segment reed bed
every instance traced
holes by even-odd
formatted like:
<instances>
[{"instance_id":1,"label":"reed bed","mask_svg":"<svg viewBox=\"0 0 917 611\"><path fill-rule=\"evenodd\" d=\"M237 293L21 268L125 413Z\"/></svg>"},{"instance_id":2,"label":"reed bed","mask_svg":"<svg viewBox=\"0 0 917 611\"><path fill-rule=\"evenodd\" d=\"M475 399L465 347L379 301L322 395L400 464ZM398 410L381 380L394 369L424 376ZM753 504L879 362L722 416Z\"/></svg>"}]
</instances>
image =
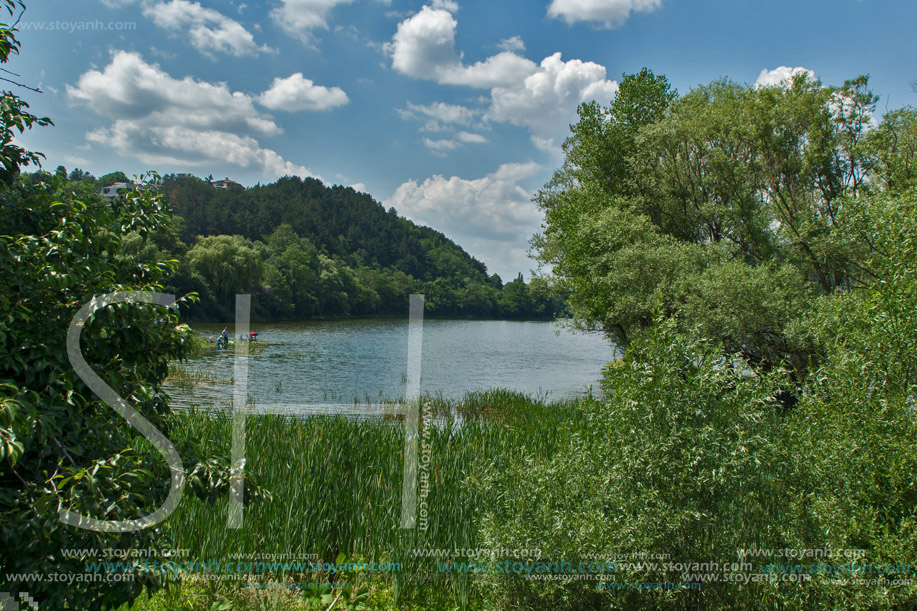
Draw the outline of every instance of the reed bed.
<instances>
[{"instance_id":1,"label":"reed bed","mask_svg":"<svg viewBox=\"0 0 917 611\"><path fill-rule=\"evenodd\" d=\"M401 529L402 486L405 433L400 417L357 419L335 416L294 417L277 415L249 416L247 424L246 472L271 495L246 505L243 529L234 530L227 527L228 498L219 498L213 503L188 495L164 527L175 548L188 549L189 558L225 563L242 555L293 559L313 555L326 563L356 558L368 562L398 562L401 568L362 577L385 584L396 601L405 597L419 602L426 597L447 597L462 609L473 596L473 578L444 574L435 563L469 558L423 556L423 549L478 549L479 507L486 505L484 495L504 495L507 490L488 490L476 484L484 474L519 459L543 460L560 450L563 438L587 426L579 401L549 404L502 390L467 395L461 402L426 397L421 401L429 417L418 438L418 447L429 449L429 463L420 462L418 500L426 502L427 515L415 529ZM198 439L216 455L229 456L232 420L228 413L196 410L175 414L173 436ZM269 579L282 580L291 577L275 570ZM422 484L424 470L429 475L429 487ZM313 579L335 579L326 573Z\"/></svg>"},{"instance_id":2,"label":"reed bed","mask_svg":"<svg viewBox=\"0 0 917 611\"><path fill-rule=\"evenodd\" d=\"M168 367L168 376L165 381L168 384L173 384L179 388L186 389L196 385L209 385L232 384L234 380L219 378L211 372L203 370L195 370L178 363L170 363Z\"/></svg>"}]
</instances>

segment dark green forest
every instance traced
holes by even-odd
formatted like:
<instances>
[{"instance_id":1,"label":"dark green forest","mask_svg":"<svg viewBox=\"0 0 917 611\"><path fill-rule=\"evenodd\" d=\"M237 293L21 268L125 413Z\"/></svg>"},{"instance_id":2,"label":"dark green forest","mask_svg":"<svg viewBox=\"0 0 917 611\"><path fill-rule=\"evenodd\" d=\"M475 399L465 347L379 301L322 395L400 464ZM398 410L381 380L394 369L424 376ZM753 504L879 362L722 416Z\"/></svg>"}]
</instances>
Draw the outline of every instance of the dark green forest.
<instances>
[{"instance_id":1,"label":"dark green forest","mask_svg":"<svg viewBox=\"0 0 917 611\"><path fill-rule=\"evenodd\" d=\"M134 232L124 237L123 254L149 263L178 260L178 268L165 282L165 289L180 295L198 293L200 301L185 307L185 315L193 320L225 320L232 316L235 293L253 293L253 315L259 320L299 320L320 317L406 315L409 294L423 293L428 316L524 319L550 318L559 313L563 300L535 290L520 275L506 283L443 234L431 228L419 226L384 207L367 194L342 186L328 187L314 178L284 177L271 184L217 189L208 181L188 174L174 174L149 181L146 186L161 196L171 214L167 224L145 238ZM58 167L56 177L85 192L130 179L120 171L96 178L86 172Z\"/></svg>"}]
</instances>

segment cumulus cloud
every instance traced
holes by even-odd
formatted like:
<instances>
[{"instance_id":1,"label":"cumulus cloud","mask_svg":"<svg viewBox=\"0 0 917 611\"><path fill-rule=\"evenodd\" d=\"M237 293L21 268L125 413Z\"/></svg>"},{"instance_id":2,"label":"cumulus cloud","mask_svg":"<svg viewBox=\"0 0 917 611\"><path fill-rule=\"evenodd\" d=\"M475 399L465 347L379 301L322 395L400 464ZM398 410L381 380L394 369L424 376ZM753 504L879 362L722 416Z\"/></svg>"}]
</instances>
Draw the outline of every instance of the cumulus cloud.
<instances>
[{"instance_id":1,"label":"cumulus cloud","mask_svg":"<svg viewBox=\"0 0 917 611\"><path fill-rule=\"evenodd\" d=\"M252 137L216 130L203 130L180 126L149 125L141 121L118 120L109 128L103 128L87 133L87 139L95 144L111 146L121 154L136 156L140 161L153 165L169 164L183 166L209 166L213 161L225 162L241 168L259 168L265 177L275 178L286 175L309 176L313 175L308 169L285 160L273 150L265 149Z\"/></svg>"},{"instance_id":2,"label":"cumulus cloud","mask_svg":"<svg viewBox=\"0 0 917 611\"><path fill-rule=\"evenodd\" d=\"M392 65L395 70L412 77L432 79L437 77L438 72L444 68L459 64L460 60L454 49L454 36L457 23L449 11L434 9L424 5L421 11L403 21L399 25L392 42L386 46L392 58Z\"/></svg>"},{"instance_id":3,"label":"cumulus cloud","mask_svg":"<svg viewBox=\"0 0 917 611\"><path fill-rule=\"evenodd\" d=\"M206 129L253 132L263 135L276 135L282 131L270 117L257 112L249 96L239 92L231 92L225 83L215 84L186 77L180 80L170 76L157 65L146 63L138 53L117 51L104 71L91 70L81 75L76 86L67 86L67 93L74 100L85 103L101 116L134 119L153 117L163 124L194 126Z\"/></svg>"},{"instance_id":4,"label":"cumulus cloud","mask_svg":"<svg viewBox=\"0 0 917 611\"><path fill-rule=\"evenodd\" d=\"M806 74L809 78L814 79L815 75L814 71L801 67L792 68L785 66L781 66L772 70L763 69L756 80L755 87L763 87L776 86L791 83L795 76L801 74Z\"/></svg>"},{"instance_id":5,"label":"cumulus cloud","mask_svg":"<svg viewBox=\"0 0 917 611\"><path fill-rule=\"evenodd\" d=\"M419 183L413 180L403 183L383 205L387 207L394 206L401 214L417 222L435 227L467 247L471 253L487 262L490 268L505 276L533 267L526 257L528 238L540 229L541 215L531 200L531 195L517 183L535 175L541 168L535 163L503 164L494 172L482 178L468 180L455 176L448 178L438 174Z\"/></svg>"},{"instance_id":6,"label":"cumulus cloud","mask_svg":"<svg viewBox=\"0 0 917 611\"><path fill-rule=\"evenodd\" d=\"M309 36L312 30L328 28L327 18L332 9L339 4L349 4L354 0L281 0L281 5L270 12L270 16L276 24L288 34L305 42L309 42Z\"/></svg>"},{"instance_id":7,"label":"cumulus cloud","mask_svg":"<svg viewBox=\"0 0 917 611\"><path fill-rule=\"evenodd\" d=\"M570 24L578 22L591 22L607 28L615 28L627 21L633 12L651 12L661 6L663 0L553 0L548 8L548 15L553 18L559 18Z\"/></svg>"},{"instance_id":8,"label":"cumulus cloud","mask_svg":"<svg viewBox=\"0 0 917 611\"><path fill-rule=\"evenodd\" d=\"M528 59L511 52L505 51L471 65L463 65L451 70L446 71L441 82L448 84L464 85L481 88L491 88L515 82L536 71L535 63Z\"/></svg>"},{"instance_id":9,"label":"cumulus cloud","mask_svg":"<svg viewBox=\"0 0 917 611\"><path fill-rule=\"evenodd\" d=\"M548 150L556 150L566 133L568 125L575 120L577 105L595 99L607 104L617 92L617 82L607 80L605 66L576 59L563 61L560 52L548 57L538 64L511 51L504 51L472 65L464 64L454 45L457 22L450 12L425 6L421 11L401 22L392 42L387 45L395 70L414 78L434 80L444 84L463 85L490 89L490 105L484 114L484 120L510 123L530 129L535 145ZM443 126L442 120L434 119L428 124L431 132ZM448 148L447 141L433 141L440 150Z\"/></svg>"},{"instance_id":10,"label":"cumulus cloud","mask_svg":"<svg viewBox=\"0 0 917 611\"><path fill-rule=\"evenodd\" d=\"M518 83L493 89L491 93L491 104L486 114L488 120L507 122L528 128L531 132L535 143L541 148L557 147L567 132L567 126L574 121L576 109L580 103L594 99L607 104L615 95L618 87L616 82L606 80L606 69L599 64L577 60L563 61L559 52L542 61L537 71Z\"/></svg>"},{"instance_id":11,"label":"cumulus cloud","mask_svg":"<svg viewBox=\"0 0 917 611\"><path fill-rule=\"evenodd\" d=\"M455 32L457 23L453 15L447 10L424 6L421 11L401 22L391 43L385 46L392 59L392 65L395 70L415 78L433 80L442 84L464 85L481 88L489 88L523 78L535 70L536 64L508 50L471 65L465 65L455 49Z\"/></svg>"},{"instance_id":12,"label":"cumulus cloud","mask_svg":"<svg viewBox=\"0 0 917 611\"><path fill-rule=\"evenodd\" d=\"M145 3L142 10L143 14L158 26L167 29L184 32L193 46L203 53L212 57L212 52L226 53L238 57L272 51L266 45L259 47L255 42L252 34L236 21L213 9L203 7L200 3L187 0L172 0L168 2Z\"/></svg>"},{"instance_id":13,"label":"cumulus cloud","mask_svg":"<svg viewBox=\"0 0 917 611\"><path fill-rule=\"evenodd\" d=\"M444 156L447 151L454 150L466 144L482 144L488 142L487 138L479 134L463 130L456 133L457 126L467 127L473 124L480 118L481 112L459 105L448 104L443 102L438 102L428 105L416 105L408 102L408 108L398 110L403 119L421 119L426 121L420 131L431 132L450 132L455 134L449 137L438 139L424 138L424 143L435 155Z\"/></svg>"},{"instance_id":14,"label":"cumulus cloud","mask_svg":"<svg viewBox=\"0 0 917 611\"><path fill-rule=\"evenodd\" d=\"M386 202L386 207L393 206L402 214L413 220L459 235L480 236L498 240L516 240L523 229L537 228L540 218L537 208L531 201L531 195L516 183L536 174L541 168L536 164L532 162L523 164L505 164L500 166L497 171L482 178L469 180L453 176L447 179L441 175L435 175L419 184L413 180L403 183Z\"/></svg>"},{"instance_id":15,"label":"cumulus cloud","mask_svg":"<svg viewBox=\"0 0 917 611\"><path fill-rule=\"evenodd\" d=\"M122 155L139 158L143 163L200 166L219 161L246 168L260 168L265 178L275 178L286 174L313 175L307 168L286 161L274 151L262 148L256 138L276 135L283 132L272 118L257 111L250 95L230 91L225 83L211 83L190 78L176 79L154 64L147 64L138 53L118 51L103 71L91 70L82 75L75 86L66 86L70 100L86 105L98 115L113 121L110 127L94 130L86 135L91 142L112 147Z\"/></svg>"},{"instance_id":16,"label":"cumulus cloud","mask_svg":"<svg viewBox=\"0 0 917 611\"><path fill-rule=\"evenodd\" d=\"M275 78L269 90L259 96L258 100L263 106L275 110L283 110L292 112L307 110L325 110L348 104L349 99L345 92L338 87L329 88L317 85L310 79L305 79L302 73L296 73L286 78Z\"/></svg>"}]
</instances>

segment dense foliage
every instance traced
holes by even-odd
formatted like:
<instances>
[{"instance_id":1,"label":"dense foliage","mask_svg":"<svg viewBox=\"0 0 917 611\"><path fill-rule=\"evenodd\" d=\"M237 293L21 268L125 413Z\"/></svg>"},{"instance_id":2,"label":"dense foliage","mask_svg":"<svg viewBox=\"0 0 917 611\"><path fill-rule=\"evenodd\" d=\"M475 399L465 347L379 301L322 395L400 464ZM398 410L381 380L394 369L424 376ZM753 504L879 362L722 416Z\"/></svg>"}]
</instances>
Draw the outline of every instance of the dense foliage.
<instances>
[{"instance_id":1,"label":"dense foliage","mask_svg":"<svg viewBox=\"0 0 917 611\"><path fill-rule=\"evenodd\" d=\"M607 109L594 102L580 107L580 118L565 146L568 160L537 198L546 215L545 232L536 239L540 260L553 266L555 284L570 295L570 304L581 324L603 330L623 347L660 314L702 337L722 342L725 350L766 368L785 363L802 370L817 350L799 324L815 297L862 285L867 279L858 264L857 244L842 233L859 206L859 196L886 181L899 182L898 169L882 166L882 156L898 156L880 142L901 130L892 120L880 132L869 129L876 98L868 89L865 76L831 88L801 75L784 87L754 88L722 79L677 97L664 78L646 71L625 77L618 95Z\"/></svg>"},{"instance_id":2,"label":"dense foliage","mask_svg":"<svg viewBox=\"0 0 917 611\"><path fill-rule=\"evenodd\" d=\"M555 281L568 289L581 324L599 327L629 346L625 359L607 368L604 404L589 406L587 432L571 432L566 447L541 460L521 460L483 480L481 487L514 490L484 509L480 545L502 551L541 542L550 559L623 559L602 589L587 581L536 581L491 574L480 591L493 608L544 609L908 609L917 604L913 567L917 565L917 417L917 317L917 185L913 171L917 110L891 111L879 124L868 117L874 98L861 78L835 90L799 77L785 87L757 89L719 81L677 99L661 78L646 71L627 77L610 109L586 105L567 145L567 164L540 198L549 219L539 241L542 257L555 263ZM798 385L798 400L785 401L790 385Z\"/></svg>"},{"instance_id":3,"label":"dense foliage","mask_svg":"<svg viewBox=\"0 0 917 611\"><path fill-rule=\"evenodd\" d=\"M153 545L159 541L155 528L135 534L108 534L67 526L57 519L62 508L103 520L134 519L149 513L165 499L169 480L167 468L149 443L93 394L72 367L66 344L69 326L77 311L93 297L122 290L157 290L167 270L157 265L140 265L117 256L123 231L147 232L161 213L157 203L138 191L112 207L90 189L74 190L64 180L50 179L30 186L15 185L1 192L0 224L6 235L0 236L0 279L5 289L0 301L0 344L0 529L5 544L0 591L28 590L49 606L78 601L80 608L95 608L135 596L146 580L100 588L90 583L75 583L67 589L53 583L30 583L25 573L82 573L82 558L64 558L63 548L117 547L128 544ZM163 417L168 410L158 384L166 377L168 360L179 355L186 335L176 328L178 313L158 306L123 304L97 310L82 331L82 351L90 367L158 429L169 431Z\"/></svg>"},{"instance_id":4,"label":"dense foliage","mask_svg":"<svg viewBox=\"0 0 917 611\"><path fill-rule=\"evenodd\" d=\"M127 235L124 246L134 255L148 261L179 260L179 267L166 284L178 293L197 292L201 299L187 314L198 319L226 319L232 316L235 293L253 293L254 317L263 320L298 319L374 314L405 315L410 293L424 293L428 315L512 318L549 318L560 310L560 300L534 290L520 276L505 285L497 274L487 275L486 266L437 231L417 225L384 208L368 195L343 187L326 187L316 179L283 178L274 183L244 190L240 185L218 190L210 182L188 175L169 175L163 181L158 190L173 212L172 223L147 239ZM69 179L85 182L93 178L76 169Z\"/></svg>"},{"instance_id":5,"label":"dense foliage","mask_svg":"<svg viewBox=\"0 0 917 611\"><path fill-rule=\"evenodd\" d=\"M173 271L171 263L138 261L123 250L124 234L145 238L168 220L162 203L147 190L135 190L114 202L103 199L94 185L40 172L22 178L20 170L41 157L12 143L13 133L51 122L26 113L27 105L13 93L4 92L0 101L0 277L0 479L0 536L5 550L0 561L0 590L5 608L8 596L27 591L46 609L97 609L114 607L158 583L158 576L139 572L136 580L102 583L84 580L83 556L64 550L168 546L159 527L132 532L102 532L66 524L58 518L63 510L102 521L135 520L151 514L169 493L170 472L152 443L128 424L88 388L85 375L78 375L67 342L74 317L91 299L118 291L162 292L162 281ZM97 309L84 321L77 348L92 371L159 431L169 434L168 409L160 384L166 376L168 360L181 356L191 336L189 328L178 325L178 311L150 303L120 303ZM202 461L193 439L180 448L186 468L183 474L197 493L208 493L228 475L227 461ZM0 62L19 49L14 27L0 26ZM5 0L2 7L11 17L23 4Z\"/></svg>"}]
</instances>

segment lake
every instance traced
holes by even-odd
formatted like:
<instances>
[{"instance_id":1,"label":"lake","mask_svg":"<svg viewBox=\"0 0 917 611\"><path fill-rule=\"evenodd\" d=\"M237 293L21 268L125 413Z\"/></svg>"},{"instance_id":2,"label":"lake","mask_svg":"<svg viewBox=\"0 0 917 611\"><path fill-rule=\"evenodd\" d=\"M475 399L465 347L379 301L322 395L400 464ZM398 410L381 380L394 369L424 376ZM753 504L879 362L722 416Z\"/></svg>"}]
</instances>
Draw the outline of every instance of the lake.
<instances>
[{"instance_id":1,"label":"lake","mask_svg":"<svg viewBox=\"0 0 917 611\"><path fill-rule=\"evenodd\" d=\"M235 359L247 365L248 392L258 411L295 413L346 412L363 409L368 414L376 414L378 404L404 397L407 375L408 320L362 319L252 325L251 330L258 332L264 351L259 354L238 354L217 350L189 362L188 369L201 375L206 383L196 384L191 388L167 386L173 405L230 406L232 397ZM601 335L570 331L551 322L511 321L443 320L427 319L422 326L421 393L456 399L471 391L503 387L548 400L570 398L586 394L590 388L598 395L602 367L616 358L616 349ZM202 324L192 326L196 332L214 339L225 325Z\"/></svg>"}]
</instances>

